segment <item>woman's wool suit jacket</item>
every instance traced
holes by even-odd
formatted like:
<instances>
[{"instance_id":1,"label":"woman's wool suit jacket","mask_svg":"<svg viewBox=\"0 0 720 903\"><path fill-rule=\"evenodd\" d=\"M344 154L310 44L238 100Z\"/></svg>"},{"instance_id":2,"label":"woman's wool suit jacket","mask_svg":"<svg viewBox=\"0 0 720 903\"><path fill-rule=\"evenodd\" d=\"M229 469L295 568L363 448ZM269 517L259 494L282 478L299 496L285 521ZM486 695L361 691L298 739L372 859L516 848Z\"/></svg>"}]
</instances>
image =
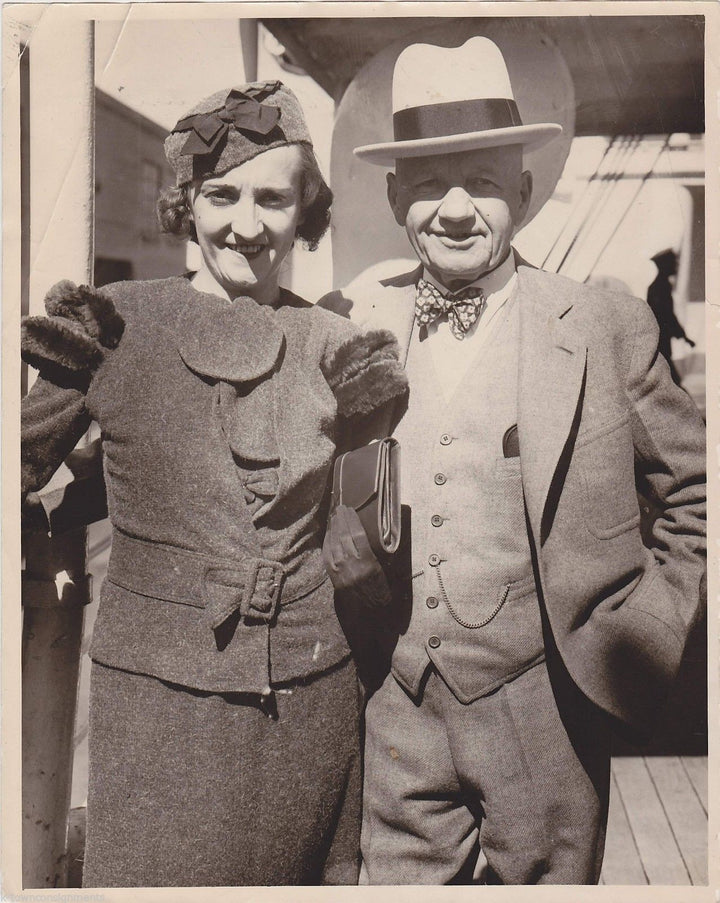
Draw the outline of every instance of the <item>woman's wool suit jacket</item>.
<instances>
[{"instance_id":1,"label":"woman's wool suit jacket","mask_svg":"<svg viewBox=\"0 0 720 903\"><path fill-rule=\"evenodd\" d=\"M60 282L45 299L49 317L27 318L23 327L23 358L39 368L41 374L23 404L23 494L45 484L94 419L100 424L113 546L90 655L101 663L210 692L262 692L270 685L322 672L350 654L334 610L332 587L325 573L320 552L322 508L338 432L403 392L406 385L393 336L384 330L365 334L347 321L283 291L276 311L241 297L233 303L196 291L184 277L154 281L118 283L96 291Z\"/></svg>"}]
</instances>

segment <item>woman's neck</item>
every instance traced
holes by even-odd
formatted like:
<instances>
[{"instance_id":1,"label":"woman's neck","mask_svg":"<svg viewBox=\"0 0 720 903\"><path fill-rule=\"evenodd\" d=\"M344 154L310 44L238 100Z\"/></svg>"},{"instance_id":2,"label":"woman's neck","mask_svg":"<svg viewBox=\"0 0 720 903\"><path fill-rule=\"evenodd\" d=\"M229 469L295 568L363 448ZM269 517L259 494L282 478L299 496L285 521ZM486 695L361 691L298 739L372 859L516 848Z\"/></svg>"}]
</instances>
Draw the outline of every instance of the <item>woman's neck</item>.
<instances>
[{"instance_id":1,"label":"woman's neck","mask_svg":"<svg viewBox=\"0 0 720 903\"><path fill-rule=\"evenodd\" d=\"M196 290L206 293L213 294L226 299L231 302L238 297L250 297L259 304L275 306L279 300L280 290L278 283L269 283L262 286L255 286L250 290L233 292L229 291L217 281L209 270L201 268L190 279L191 283Z\"/></svg>"}]
</instances>

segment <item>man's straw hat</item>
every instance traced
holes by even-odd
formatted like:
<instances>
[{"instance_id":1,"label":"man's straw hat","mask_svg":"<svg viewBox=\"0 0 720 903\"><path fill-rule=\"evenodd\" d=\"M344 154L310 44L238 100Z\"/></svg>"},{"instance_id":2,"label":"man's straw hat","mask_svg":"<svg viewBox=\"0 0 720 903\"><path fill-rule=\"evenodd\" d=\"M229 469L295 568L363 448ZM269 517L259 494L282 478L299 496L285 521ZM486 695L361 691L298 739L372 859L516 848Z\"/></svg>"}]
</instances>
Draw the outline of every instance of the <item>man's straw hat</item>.
<instances>
[{"instance_id":1,"label":"man's straw hat","mask_svg":"<svg viewBox=\"0 0 720 903\"><path fill-rule=\"evenodd\" d=\"M394 67L392 97L394 141L357 147L354 152L360 158L374 164L391 165L397 159L517 144L530 148L540 147L562 132L562 126L556 123L523 124L515 100L506 64L499 47L487 37L475 36L467 40L462 46L449 48L425 44L412 44L401 52Z\"/></svg>"}]
</instances>

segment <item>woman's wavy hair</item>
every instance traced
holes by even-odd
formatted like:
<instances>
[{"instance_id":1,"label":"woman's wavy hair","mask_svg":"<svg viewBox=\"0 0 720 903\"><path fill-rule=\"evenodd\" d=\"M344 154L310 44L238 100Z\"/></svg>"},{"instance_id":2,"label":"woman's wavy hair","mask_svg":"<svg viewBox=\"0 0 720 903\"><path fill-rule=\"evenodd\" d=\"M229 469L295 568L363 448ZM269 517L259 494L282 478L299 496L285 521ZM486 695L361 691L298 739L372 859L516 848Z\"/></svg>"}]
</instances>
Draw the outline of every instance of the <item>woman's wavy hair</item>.
<instances>
[{"instance_id":1,"label":"woman's wavy hair","mask_svg":"<svg viewBox=\"0 0 720 903\"><path fill-rule=\"evenodd\" d=\"M302 216L295 235L311 251L315 250L330 224L330 212L333 196L321 173L312 146L299 144L302 165L301 182L301 204ZM162 231L181 237L188 237L197 243L197 236L192 218L188 184L177 187L170 187L161 191L157 204L157 216Z\"/></svg>"}]
</instances>

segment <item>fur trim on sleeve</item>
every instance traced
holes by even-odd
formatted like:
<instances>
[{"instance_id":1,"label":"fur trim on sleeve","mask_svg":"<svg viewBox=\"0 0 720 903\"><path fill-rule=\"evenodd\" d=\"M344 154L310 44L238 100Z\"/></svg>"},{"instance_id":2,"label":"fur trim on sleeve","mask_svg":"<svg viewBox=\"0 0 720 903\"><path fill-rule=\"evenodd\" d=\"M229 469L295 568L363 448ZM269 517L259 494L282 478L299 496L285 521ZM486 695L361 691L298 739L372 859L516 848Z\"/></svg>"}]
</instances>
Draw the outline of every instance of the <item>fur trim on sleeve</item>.
<instances>
[{"instance_id":1,"label":"fur trim on sleeve","mask_svg":"<svg viewBox=\"0 0 720 903\"><path fill-rule=\"evenodd\" d=\"M331 358L325 376L336 397L339 414L346 417L367 414L379 408L389 401L403 394L407 389L407 377L398 360L399 355L398 344L392 333L386 330L373 330L348 340L340 346Z\"/></svg>"},{"instance_id":2,"label":"fur trim on sleeve","mask_svg":"<svg viewBox=\"0 0 720 903\"><path fill-rule=\"evenodd\" d=\"M115 308L112 299L101 290L82 285L78 286L68 280L63 280L50 289L45 298L45 305L48 315L62 317L76 321L81 325L89 337L97 341L102 346L108 348L116 348L124 331L124 321Z\"/></svg>"},{"instance_id":3,"label":"fur trim on sleeve","mask_svg":"<svg viewBox=\"0 0 720 903\"><path fill-rule=\"evenodd\" d=\"M102 353L98 344L92 339L75 323L60 317L38 317L26 317L21 328L21 350L23 360L39 369L44 363L52 363L73 371L79 371L96 368L102 358Z\"/></svg>"},{"instance_id":4,"label":"fur trim on sleeve","mask_svg":"<svg viewBox=\"0 0 720 903\"><path fill-rule=\"evenodd\" d=\"M104 349L117 347L124 330L124 322L107 295L85 286L75 286L72 282L64 281L55 285L46 295L45 304L49 316L26 317L22 323L21 346L23 360L39 369L48 364L76 372L96 369L102 359Z\"/></svg>"}]
</instances>

